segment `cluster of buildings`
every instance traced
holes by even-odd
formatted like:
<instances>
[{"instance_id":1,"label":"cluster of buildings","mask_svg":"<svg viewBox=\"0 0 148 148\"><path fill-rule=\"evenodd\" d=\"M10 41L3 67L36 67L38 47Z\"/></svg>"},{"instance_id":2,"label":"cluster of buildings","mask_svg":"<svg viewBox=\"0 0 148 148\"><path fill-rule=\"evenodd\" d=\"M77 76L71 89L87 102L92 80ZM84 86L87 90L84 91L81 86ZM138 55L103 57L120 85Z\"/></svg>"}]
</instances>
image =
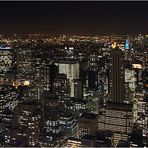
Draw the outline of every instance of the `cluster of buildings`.
<instances>
[{"instance_id":1,"label":"cluster of buildings","mask_svg":"<svg viewBox=\"0 0 148 148\"><path fill-rule=\"evenodd\" d=\"M0 146L25 147L114 147L135 147L148 146L148 80L147 76L148 72L148 67L146 55L148 51L147 36L104 36L100 37L68 36L63 35L58 38L40 35L28 36L8 38L4 39L1 36L0 59L1 63L0 70Z\"/></svg>"}]
</instances>

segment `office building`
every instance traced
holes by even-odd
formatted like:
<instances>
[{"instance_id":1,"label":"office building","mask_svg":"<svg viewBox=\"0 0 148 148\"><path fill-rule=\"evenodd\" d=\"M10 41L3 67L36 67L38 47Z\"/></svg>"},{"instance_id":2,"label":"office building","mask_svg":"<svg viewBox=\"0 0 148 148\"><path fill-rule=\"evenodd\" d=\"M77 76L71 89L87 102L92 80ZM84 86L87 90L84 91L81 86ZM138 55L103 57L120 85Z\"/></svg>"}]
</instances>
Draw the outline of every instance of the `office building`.
<instances>
[{"instance_id":1,"label":"office building","mask_svg":"<svg viewBox=\"0 0 148 148\"><path fill-rule=\"evenodd\" d=\"M61 128L59 122L59 115L60 107L59 100L58 96L54 94L50 94L49 91L44 91L43 94L42 102L43 106L43 123L42 127L43 127L42 129L43 133L41 141L40 140L41 146L55 146L57 141L59 141L61 137Z\"/></svg>"},{"instance_id":2,"label":"office building","mask_svg":"<svg viewBox=\"0 0 148 148\"><path fill-rule=\"evenodd\" d=\"M38 146L39 142L40 124L41 118L40 111L40 107L39 103L30 101L31 102L24 102L17 105L14 110L13 119L13 123L11 128L10 129L8 128L6 132L5 139L6 146L9 145L13 146L17 146L19 144L23 143L23 146Z\"/></svg>"},{"instance_id":3,"label":"office building","mask_svg":"<svg viewBox=\"0 0 148 148\"><path fill-rule=\"evenodd\" d=\"M112 130L114 132L129 133L131 133L132 129L132 123L133 113L132 108L133 110L132 106L133 108L132 104L120 103L111 102L107 102L106 106L105 115L105 130Z\"/></svg>"},{"instance_id":4,"label":"office building","mask_svg":"<svg viewBox=\"0 0 148 148\"><path fill-rule=\"evenodd\" d=\"M77 123L75 117L71 112L65 111L61 111L59 114L59 122L61 129L62 133L63 131L65 135L67 137L76 137L77 135Z\"/></svg>"},{"instance_id":5,"label":"office building","mask_svg":"<svg viewBox=\"0 0 148 148\"><path fill-rule=\"evenodd\" d=\"M98 88L98 71L88 71L88 86L89 90L97 90Z\"/></svg>"},{"instance_id":6,"label":"office building","mask_svg":"<svg viewBox=\"0 0 148 148\"><path fill-rule=\"evenodd\" d=\"M33 62L32 62L33 60L32 53L31 49L27 49L27 47L20 47L16 49L16 74L18 79L24 79L33 80L33 76L32 71L34 67L33 66Z\"/></svg>"},{"instance_id":7,"label":"office building","mask_svg":"<svg viewBox=\"0 0 148 148\"><path fill-rule=\"evenodd\" d=\"M71 107L69 103L70 103L70 83L68 78L67 80L67 76L64 74L59 74L57 75L56 76L56 77L53 82L53 87L52 89L53 93L57 95L59 99L59 101L61 105L62 108L65 109L70 109L70 107Z\"/></svg>"},{"instance_id":8,"label":"office building","mask_svg":"<svg viewBox=\"0 0 148 148\"><path fill-rule=\"evenodd\" d=\"M125 78L124 61L124 54L118 47L114 47L116 48L112 49L111 53L110 70L110 99L115 102L123 102L125 97L125 88L124 84L125 82Z\"/></svg>"},{"instance_id":9,"label":"office building","mask_svg":"<svg viewBox=\"0 0 148 148\"><path fill-rule=\"evenodd\" d=\"M148 132L148 103L147 105L148 101L144 95L143 90L142 92L138 91L136 91L134 99L134 117L133 119L135 124L136 122L139 126L140 128L141 126L143 136L147 136Z\"/></svg>"},{"instance_id":10,"label":"office building","mask_svg":"<svg viewBox=\"0 0 148 148\"><path fill-rule=\"evenodd\" d=\"M98 116L96 114L90 113L83 113L79 119L78 120L78 137L81 138L86 135L88 135L95 136L97 131L98 121Z\"/></svg>"},{"instance_id":11,"label":"office building","mask_svg":"<svg viewBox=\"0 0 148 148\"><path fill-rule=\"evenodd\" d=\"M128 136L132 131L133 121L133 105L131 104L122 103L112 102L107 102L105 110L105 123L104 130L111 130L114 134L114 144L116 144L120 141L118 140L127 140Z\"/></svg>"},{"instance_id":12,"label":"office building","mask_svg":"<svg viewBox=\"0 0 148 148\"><path fill-rule=\"evenodd\" d=\"M27 144L27 140L26 136L27 136L24 130L22 129L16 129L10 128L9 130L8 128L5 134L5 146L8 147L16 147L14 146L24 147L29 146Z\"/></svg>"},{"instance_id":13,"label":"office building","mask_svg":"<svg viewBox=\"0 0 148 148\"><path fill-rule=\"evenodd\" d=\"M15 87L6 85L1 85L0 88L0 118L3 118L4 116L4 112L6 108L10 108L8 109L13 110L15 106L16 106L18 101L17 100L17 95Z\"/></svg>"},{"instance_id":14,"label":"office building","mask_svg":"<svg viewBox=\"0 0 148 148\"><path fill-rule=\"evenodd\" d=\"M62 145L62 147L80 147L81 145L81 139L72 137L68 137L67 140L66 138Z\"/></svg>"},{"instance_id":15,"label":"office building","mask_svg":"<svg viewBox=\"0 0 148 148\"><path fill-rule=\"evenodd\" d=\"M67 79L69 79L70 85L70 97L74 97L74 81L72 80L77 79L79 79L79 62L77 61L58 61L60 62L55 62L55 65L59 67L59 74L65 74L67 75Z\"/></svg>"},{"instance_id":16,"label":"office building","mask_svg":"<svg viewBox=\"0 0 148 148\"><path fill-rule=\"evenodd\" d=\"M83 98L83 85L82 80L78 79L74 79L74 98Z\"/></svg>"},{"instance_id":17,"label":"office building","mask_svg":"<svg viewBox=\"0 0 148 148\"><path fill-rule=\"evenodd\" d=\"M13 50L11 47L2 47L4 46L0 47L0 73L1 77L5 75L6 73L12 69L13 55L12 49Z\"/></svg>"},{"instance_id":18,"label":"office building","mask_svg":"<svg viewBox=\"0 0 148 148\"><path fill-rule=\"evenodd\" d=\"M44 128L47 134L49 132L54 133L56 134L60 132L59 129L59 120L58 122L59 118L59 101L58 96L57 96L53 94L48 93L50 92L44 91L43 96L43 102L42 100L43 106L43 116L44 124L45 122Z\"/></svg>"},{"instance_id":19,"label":"office building","mask_svg":"<svg viewBox=\"0 0 148 148\"><path fill-rule=\"evenodd\" d=\"M80 116L85 112L87 112L88 106L88 101L80 98L72 98L73 110L73 111L75 115L75 117L79 117Z\"/></svg>"}]
</instances>

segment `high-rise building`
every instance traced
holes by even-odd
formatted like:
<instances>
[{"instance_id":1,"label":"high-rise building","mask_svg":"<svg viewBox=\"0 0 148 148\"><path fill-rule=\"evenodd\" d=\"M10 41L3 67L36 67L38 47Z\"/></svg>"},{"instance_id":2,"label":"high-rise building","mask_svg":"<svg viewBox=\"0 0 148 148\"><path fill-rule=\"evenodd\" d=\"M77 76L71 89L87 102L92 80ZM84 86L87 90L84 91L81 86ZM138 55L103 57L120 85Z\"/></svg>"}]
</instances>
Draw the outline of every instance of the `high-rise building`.
<instances>
[{"instance_id":1,"label":"high-rise building","mask_svg":"<svg viewBox=\"0 0 148 148\"><path fill-rule=\"evenodd\" d=\"M56 94L58 96L59 100L60 103L62 108L65 109L66 109L70 108L69 104L70 98L70 86L69 79L66 78L68 77L64 74L60 74L56 75L56 77L53 82L53 89L52 89L54 94Z\"/></svg>"},{"instance_id":2,"label":"high-rise building","mask_svg":"<svg viewBox=\"0 0 148 148\"><path fill-rule=\"evenodd\" d=\"M74 116L71 112L63 111L62 110L59 114L59 123L62 131L65 135L67 137L76 137L77 135L77 124L76 120Z\"/></svg>"},{"instance_id":3,"label":"high-rise building","mask_svg":"<svg viewBox=\"0 0 148 148\"><path fill-rule=\"evenodd\" d=\"M5 146L8 147L13 147L18 146L19 147L23 147L27 146L26 137L28 135L26 135L24 130L22 129L16 129L11 128L7 129L7 130L5 134Z\"/></svg>"},{"instance_id":4,"label":"high-rise building","mask_svg":"<svg viewBox=\"0 0 148 148\"><path fill-rule=\"evenodd\" d=\"M141 61L134 61L132 64L132 69L136 72L136 76L137 80L136 79L137 82L137 86L139 82L142 81L142 71L143 65Z\"/></svg>"},{"instance_id":5,"label":"high-rise building","mask_svg":"<svg viewBox=\"0 0 148 148\"><path fill-rule=\"evenodd\" d=\"M141 91L137 91L135 92L134 103L134 119L133 117L134 123L139 123L137 124L141 127L142 131L144 137L145 135L147 138L148 132L148 101L146 97L144 95L143 91L139 92Z\"/></svg>"},{"instance_id":6,"label":"high-rise building","mask_svg":"<svg viewBox=\"0 0 148 148\"><path fill-rule=\"evenodd\" d=\"M104 130L111 130L114 134L114 144L116 144L121 140L127 140L128 136L129 133L130 135L132 131L133 119L133 105L131 104L122 103L114 102L108 102L106 103L105 116L105 123Z\"/></svg>"},{"instance_id":7,"label":"high-rise building","mask_svg":"<svg viewBox=\"0 0 148 148\"><path fill-rule=\"evenodd\" d=\"M21 48L17 48L16 51L16 64L17 78L20 79L25 79L32 80L33 78L32 71L33 67L32 58L33 60L32 53L31 49L26 49L23 47L19 47Z\"/></svg>"},{"instance_id":8,"label":"high-rise building","mask_svg":"<svg viewBox=\"0 0 148 148\"><path fill-rule=\"evenodd\" d=\"M2 119L0 119L0 135L4 134L6 129L6 125Z\"/></svg>"},{"instance_id":9,"label":"high-rise building","mask_svg":"<svg viewBox=\"0 0 148 148\"><path fill-rule=\"evenodd\" d=\"M110 99L115 102L123 102L125 97L125 87L124 89L125 78L124 61L124 53L117 47L113 49L112 48L111 54L111 58L110 65L111 63L110 67L111 65L110 72Z\"/></svg>"},{"instance_id":10,"label":"high-rise building","mask_svg":"<svg viewBox=\"0 0 148 148\"><path fill-rule=\"evenodd\" d=\"M7 72L12 68L13 57L12 52L13 49L10 47L0 47L0 74L1 76L5 74Z\"/></svg>"},{"instance_id":11,"label":"high-rise building","mask_svg":"<svg viewBox=\"0 0 148 148\"><path fill-rule=\"evenodd\" d=\"M43 106L43 133L42 137L43 137L41 141L41 146L55 146L57 142L58 141L60 140L61 130L59 122L59 100L58 96L54 94L50 94L48 91L44 91L42 100Z\"/></svg>"},{"instance_id":12,"label":"high-rise building","mask_svg":"<svg viewBox=\"0 0 148 148\"><path fill-rule=\"evenodd\" d=\"M29 102L24 102L17 105L14 110L13 119L13 123L11 128L10 129L8 128L6 133L5 136L5 140L6 146L9 145L13 146L17 146L21 143L23 143L22 147L23 146L38 146L39 142L40 124L41 119L40 110L40 106L37 102L31 101Z\"/></svg>"},{"instance_id":13,"label":"high-rise building","mask_svg":"<svg viewBox=\"0 0 148 148\"><path fill-rule=\"evenodd\" d=\"M73 107L73 111L74 113L76 118L80 116L85 112L87 112L88 102L88 101L81 98L72 98Z\"/></svg>"},{"instance_id":14,"label":"high-rise building","mask_svg":"<svg viewBox=\"0 0 148 148\"><path fill-rule=\"evenodd\" d=\"M70 83L70 96L73 97L74 97L74 81L72 80L77 79L79 79L79 62L77 61L58 61L60 62L56 62L55 65L59 66L59 74L65 74L67 75L67 79L69 79Z\"/></svg>"},{"instance_id":15,"label":"high-rise building","mask_svg":"<svg viewBox=\"0 0 148 148\"><path fill-rule=\"evenodd\" d=\"M0 85L0 133L2 135L1 133L5 133L6 132L6 128L12 125L12 116L14 108L17 104L18 103L17 99L17 95L15 87L6 85Z\"/></svg>"},{"instance_id":16,"label":"high-rise building","mask_svg":"<svg viewBox=\"0 0 148 148\"><path fill-rule=\"evenodd\" d=\"M107 102L106 106L105 117L105 130L112 130L113 132L130 133L131 133L132 129L132 121L133 115L132 108L133 110L132 105L132 104L121 103L111 102Z\"/></svg>"},{"instance_id":17,"label":"high-rise building","mask_svg":"<svg viewBox=\"0 0 148 148\"><path fill-rule=\"evenodd\" d=\"M98 71L88 71L88 88L91 90L96 90L98 87Z\"/></svg>"},{"instance_id":18,"label":"high-rise building","mask_svg":"<svg viewBox=\"0 0 148 148\"><path fill-rule=\"evenodd\" d=\"M129 39L126 39L125 44L125 48L127 51L130 47Z\"/></svg>"},{"instance_id":19,"label":"high-rise building","mask_svg":"<svg viewBox=\"0 0 148 148\"><path fill-rule=\"evenodd\" d=\"M3 119L2 119L4 122L6 127L8 127L12 126L12 121L13 117L12 119L13 115L13 111L7 107L4 111L3 114Z\"/></svg>"},{"instance_id":20,"label":"high-rise building","mask_svg":"<svg viewBox=\"0 0 148 148\"><path fill-rule=\"evenodd\" d=\"M52 63L53 64L49 65L49 90L52 94L53 92L52 88L53 90L53 86L54 78L55 80L57 73L58 75L59 69L58 71L58 66L57 66Z\"/></svg>"},{"instance_id":21,"label":"high-rise building","mask_svg":"<svg viewBox=\"0 0 148 148\"><path fill-rule=\"evenodd\" d=\"M83 98L83 85L82 80L78 79L74 79L74 97L77 98Z\"/></svg>"},{"instance_id":22,"label":"high-rise building","mask_svg":"<svg viewBox=\"0 0 148 148\"><path fill-rule=\"evenodd\" d=\"M49 90L49 65L47 65L45 61L44 61L40 58L35 58L33 62L33 80L31 86L32 86L32 90L31 95L32 93L32 98L40 100L40 98L44 90Z\"/></svg>"},{"instance_id":23,"label":"high-rise building","mask_svg":"<svg viewBox=\"0 0 148 148\"><path fill-rule=\"evenodd\" d=\"M91 113L83 113L79 119L78 120L78 137L81 138L86 135L88 135L95 136L97 131L98 121L98 115Z\"/></svg>"},{"instance_id":24,"label":"high-rise building","mask_svg":"<svg viewBox=\"0 0 148 148\"><path fill-rule=\"evenodd\" d=\"M98 63L99 59L97 54L95 53L88 55L87 59L89 60L87 60L88 68L91 72L92 71L97 71L98 69Z\"/></svg>"},{"instance_id":25,"label":"high-rise building","mask_svg":"<svg viewBox=\"0 0 148 148\"><path fill-rule=\"evenodd\" d=\"M14 49L12 47L2 46L1 44L0 49L0 85L12 85L14 78L14 71L13 67L14 61L14 57L13 53Z\"/></svg>"},{"instance_id":26,"label":"high-rise building","mask_svg":"<svg viewBox=\"0 0 148 148\"><path fill-rule=\"evenodd\" d=\"M1 85L0 88L0 118L3 118L4 112L6 108L8 108L12 110L14 109L14 108L17 104L17 96L15 87L6 85Z\"/></svg>"}]
</instances>

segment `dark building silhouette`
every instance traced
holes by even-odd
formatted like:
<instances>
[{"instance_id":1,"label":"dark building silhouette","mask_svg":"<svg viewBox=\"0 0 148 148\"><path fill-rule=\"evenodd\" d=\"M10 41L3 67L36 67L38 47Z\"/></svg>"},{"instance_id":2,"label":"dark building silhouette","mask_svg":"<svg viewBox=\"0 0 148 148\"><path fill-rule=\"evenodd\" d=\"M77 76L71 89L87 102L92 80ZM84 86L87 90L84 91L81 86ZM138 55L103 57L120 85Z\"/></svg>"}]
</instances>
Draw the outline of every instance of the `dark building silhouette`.
<instances>
[{"instance_id":1,"label":"dark building silhouette","mask_svg":"<svg viewBox=\"0 0 148 148\"><path fill-rule=\"evenodd\" d=\"M88 88L92 90L96 90L98 86L98 72L96 71L88 71Z\"/></svg>"},{"instance_id":2,"label":"dark building silhouette","mask_svg":"<svg viewBox=\"0 0 148 148\"><path fill-rule=\"evenodd\" d=\"M124 90L125 91L124 85L125 81L125 77L124 62L124 53L117 47L113 49L112 48L111 54L111 58L110 65L111 63L110 74L110 99L115 102L123 102L124 100L125 94Z\"/></svg>"},{"instance_id":3,"label":"dark building silhouette","mask_svg":"<svg viewBox=\"0 0 148 148\"><path fill-rule=\"evenodd\" d=\"M95 136L97 131L98 121L98 116L96 114L90 113L83 113L79 119L78 122L78 134L79 138L81 138L86 135L88 135Z\"/></svg>"},{"instance_id":4,"label":"dark building silhouette","mask_svg":"<svg viewBox=\"0 0 148 148\"><path fill-rule=\"evenodd\" d=\"M40 143L40 145L45 146L55 146L57 141L58 141L60 137L61 127L60 129L59 118L59 99L57 95L49 93L49 91L44 91L43 94L42 102L43 106L43 130L42 139Z\"/></svg>"},{"instance_id":5,"label":"dark building silhouette","mask_svg":"<svg viewBox=\"0 0 148 148\"><path fill-rule=\"evenodd\" d=\"M49 81L50 85L49 83L49 89L51 93L53 93L53 89L52 91L53 87L53 82L55 78L58 73L59 69L58 71L58 66L57 66L53 64L52 64L50 65L49 66L49 71L50 83Z\"/></svg>"},{"instance_id":6,"label":"dark building silhouette","mask_svg":"<svg viewBox=\"0 0 148 148\"><path fill-rule=\"evenodd\" d=\"M83 98L83 84L81 79L74 79L74 98Z\"/></svg>"}]
</instances>

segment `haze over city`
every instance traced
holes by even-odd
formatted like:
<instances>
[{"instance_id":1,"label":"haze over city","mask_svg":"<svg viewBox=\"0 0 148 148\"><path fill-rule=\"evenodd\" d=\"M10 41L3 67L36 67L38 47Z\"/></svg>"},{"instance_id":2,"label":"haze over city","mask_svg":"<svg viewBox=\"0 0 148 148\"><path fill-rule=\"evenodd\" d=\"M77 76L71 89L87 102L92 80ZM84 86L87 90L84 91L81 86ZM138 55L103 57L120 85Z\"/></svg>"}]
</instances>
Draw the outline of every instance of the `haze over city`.
<instances>
[{"instance_id":1,"label":"haze over city","mask_svg":"<svg viewBox=\"0 0 148 148\"><path fill-rule=\"evenodd\" d=\"M1 21L0 28L0 32L5 34L14 33L18 34L19 33L23 34L26 33L47 33L55 35L59 34L84 35L94 35L117 34L126 34L126 33L130 34L147 33L148 21L147 15L147 11L148 3L146 2L130 2L126 1L120 2L101 2L97 1L91 2L90 1L86 2L77 2L79 1L67 2L29 2L1 2L0 9L0 15Z\"/></svg>"}]
</instances>

